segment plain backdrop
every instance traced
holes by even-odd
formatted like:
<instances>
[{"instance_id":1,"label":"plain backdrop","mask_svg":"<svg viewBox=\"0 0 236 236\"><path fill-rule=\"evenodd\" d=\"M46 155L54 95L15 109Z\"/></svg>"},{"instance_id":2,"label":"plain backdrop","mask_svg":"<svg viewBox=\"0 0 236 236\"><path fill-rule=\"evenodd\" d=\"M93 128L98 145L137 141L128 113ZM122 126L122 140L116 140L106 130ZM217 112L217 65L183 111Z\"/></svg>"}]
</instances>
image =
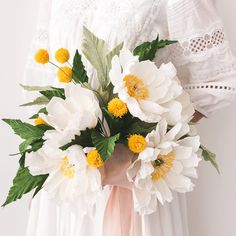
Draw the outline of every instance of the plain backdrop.
<instances>
[{"instance_id":1,"label":"plain backdrop","mask_svg":"<svg viewBox=\"0 0 236 236\"><path fill-rule=\"evenodd\" d=\"M220 177L208 163L202 162L199 169L199 174L200 178L196 181L197 186L194 192L188 194L188 212L189 218L190 236L231 236L236 235L236 154L235 150L236 140L236 104L218 113L213 117L202 121L198 128L202 138L202 143L210 148L217 154L221 172ZM34 0L0 0L0 89L0 118L25 118L24 109L18 107L23 101L22 91L18 84L22 81L24 67L30 44L36 29L36 25L38 1ZM0 123L0 204L4 201L17 168L17 157L12 157L7 154L17 152L19 140L3 122ZM29 207L30 196L26 196L20 201L0 210L0 236L25 236ZM218 0L218 7L223 19L228 37L235 55L236 55L236 32L235 28L236 14L236 0Z\"/></svg>"}]
</instances>

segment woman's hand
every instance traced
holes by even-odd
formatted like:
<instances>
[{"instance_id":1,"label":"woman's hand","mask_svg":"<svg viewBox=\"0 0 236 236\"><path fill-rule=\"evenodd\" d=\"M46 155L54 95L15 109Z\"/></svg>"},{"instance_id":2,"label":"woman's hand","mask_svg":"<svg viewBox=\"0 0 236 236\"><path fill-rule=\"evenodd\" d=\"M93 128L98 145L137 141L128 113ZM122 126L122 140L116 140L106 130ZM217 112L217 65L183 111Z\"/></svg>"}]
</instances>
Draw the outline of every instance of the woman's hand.
<instances>
[{"instance_id":1,"label":"woman's hand","mask_svg":"<svg viewBox=\"0 0 236 236\"><path fill-rule=\"evenodd\" d=\"M127 169L131 164L135 156L125 145L121 144L117 144L115 148L115 150L113 154L108 161L107 160L104 166L100 171L102 175L102 182L103 186L108 185L117 186L126 188L130 189L131 188L131 184L128 180L126 175L126 171Z\"/></svg>"}]
</instances>

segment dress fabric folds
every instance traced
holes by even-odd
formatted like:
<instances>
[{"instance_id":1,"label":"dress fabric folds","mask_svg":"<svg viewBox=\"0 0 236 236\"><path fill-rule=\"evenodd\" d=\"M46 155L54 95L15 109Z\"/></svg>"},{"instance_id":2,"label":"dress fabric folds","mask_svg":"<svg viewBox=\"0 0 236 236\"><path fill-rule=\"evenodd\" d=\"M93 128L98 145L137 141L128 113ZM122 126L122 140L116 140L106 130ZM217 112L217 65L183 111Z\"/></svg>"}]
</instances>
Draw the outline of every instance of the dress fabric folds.
<instances>
[{"instance_id":1,"label":"dress fabric folds","mask_svg":"<svg viewBox=\"0 0 236 236\"><path fill-rule=\"evenodd\" d=\"M235 59L230 50L226 35L220 18L213 2L204 0L42 0L39 15L39 21L37 33L32 44L32 49L26 66L24 83L31 85L58 85L53 67L39 65L34 62L33 55L38 48L47 48L52 55L61 47L67 48L73 56L76 49L81 49L83 26L85 26L96 35L108 42L110 49L123 41L125 46L131 50L142 42L154 40L158 35L164 39L178 40L177 44L160 50L155 59L155 64L160 65L164 62L172 61L177 68L179 77L183 86L189 93L196 109L207 117L230 104L235 100L236 88L236 66ZM106 186L96 205L96 212L94 218L76 213L72 213L66 206L58 206L54 201L49 199L46 192L41 191L32 201L27 232L27 236L103 236L103 221L105 209L113 186ZM133 222L137 222L130 235L122 235L122 231L114 230L112 236L189 236L188 229L185 194L174 194L173 203L159 204L158 209L154 214L137 217ZM96 74L85 58L82 58L88 72L91 82L96 86Z\"/></svg>"}]
</instances>

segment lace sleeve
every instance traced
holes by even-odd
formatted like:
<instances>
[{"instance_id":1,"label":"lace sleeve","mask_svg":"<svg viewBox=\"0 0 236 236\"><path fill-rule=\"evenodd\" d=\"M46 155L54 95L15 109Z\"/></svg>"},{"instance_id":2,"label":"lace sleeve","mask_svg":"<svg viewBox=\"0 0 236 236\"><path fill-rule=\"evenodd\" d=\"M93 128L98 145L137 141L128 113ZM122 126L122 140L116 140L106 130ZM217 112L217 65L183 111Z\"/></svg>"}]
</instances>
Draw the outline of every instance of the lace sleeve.
<instances>
[{"instance_id":1,"label":"lace sleeve","mask_svg":"<svg viewBox=\"0 0 236 236\"><path fill-rule=\"evenodd\" d=\"M207 116L211 115L216 111L232 103L236 97L236 61L230 50L226 35L221 20L218 15L215 7L211 0L207 1L203 0L170 0L168 7L168 21L170 38L177 39L179 43L171 47L171 59L179 69L179 75L184 84L184 88L189 92L197 110Z\"/></svg>"},{"instance_id":2,"label":"lace sleeve","mask_svg":"<svg viewBox=\"0 0 236 236\"><path fill-rule=\"evenodd\" d=\"M37 50L41 48L42 48L46 49L50 51L49 46L49 30L50 16L51 4L51 0L41 0L40 2L40 6L38 18L38 22L36 34L33 39L33 40L25 68L24 80L23 82L24 84L33 85L41 85L50 84L52 80L51 81L52 76L54 76L52 69L49 65L41 65L35 62L34 59L34 55Z\"/></svg>"}]
</instances>

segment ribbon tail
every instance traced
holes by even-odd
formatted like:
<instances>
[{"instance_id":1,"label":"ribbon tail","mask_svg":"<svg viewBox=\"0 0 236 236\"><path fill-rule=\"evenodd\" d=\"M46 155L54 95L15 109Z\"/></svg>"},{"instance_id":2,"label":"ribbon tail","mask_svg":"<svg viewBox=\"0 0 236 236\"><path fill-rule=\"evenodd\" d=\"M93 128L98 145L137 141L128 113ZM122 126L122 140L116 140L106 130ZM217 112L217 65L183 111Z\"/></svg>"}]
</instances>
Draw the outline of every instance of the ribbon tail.
<instances>
[{"instance_id":1,"label":"ribbon tail","mask_svg":"<svg viewBox=\"0 0 236 236\"><path fill-rule=\"evenodd\" d=\"M131 190L124 188L116 186L112 186L111 192L105 211L103 225L103 236L129 236L133 235L133 227L132 227L134 219L133 203L132 194Z\"/></svg>"}]
</instances>

